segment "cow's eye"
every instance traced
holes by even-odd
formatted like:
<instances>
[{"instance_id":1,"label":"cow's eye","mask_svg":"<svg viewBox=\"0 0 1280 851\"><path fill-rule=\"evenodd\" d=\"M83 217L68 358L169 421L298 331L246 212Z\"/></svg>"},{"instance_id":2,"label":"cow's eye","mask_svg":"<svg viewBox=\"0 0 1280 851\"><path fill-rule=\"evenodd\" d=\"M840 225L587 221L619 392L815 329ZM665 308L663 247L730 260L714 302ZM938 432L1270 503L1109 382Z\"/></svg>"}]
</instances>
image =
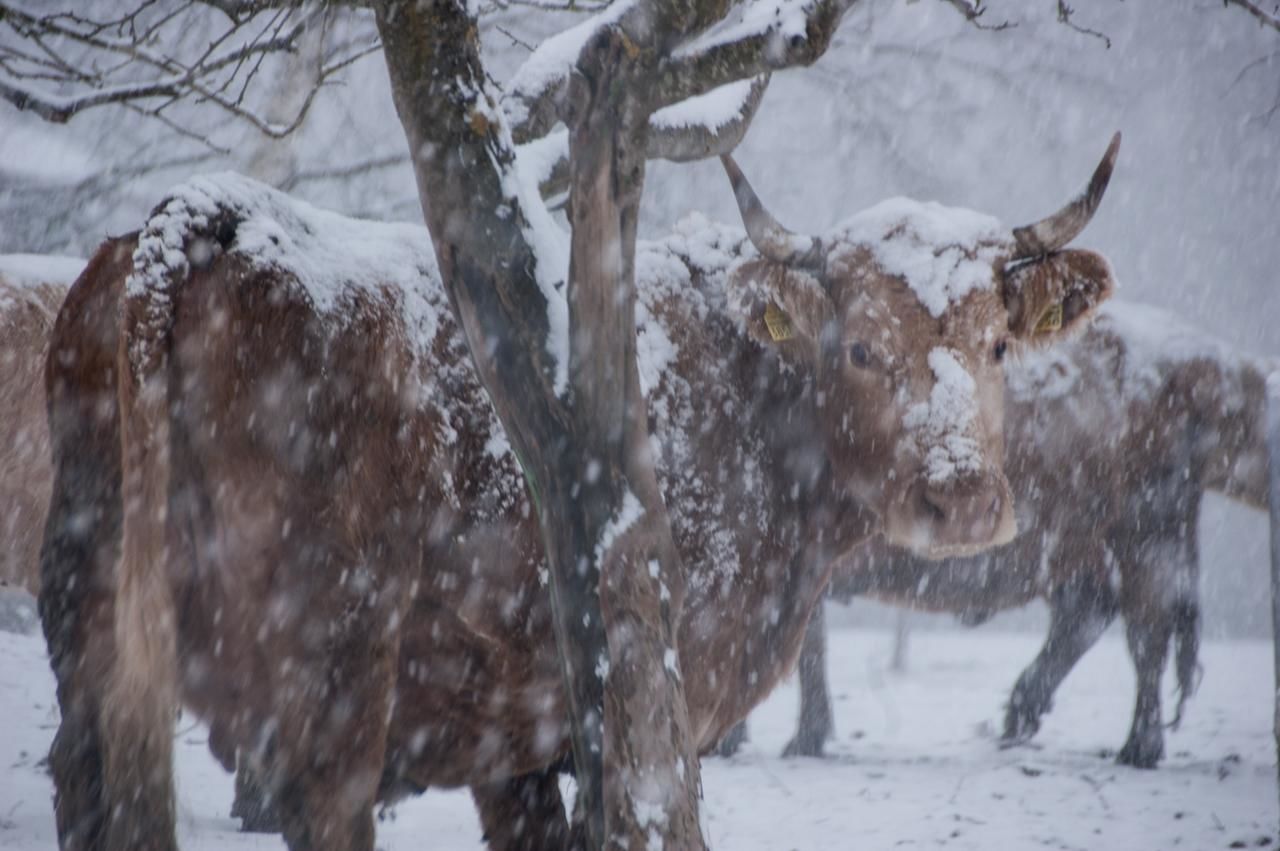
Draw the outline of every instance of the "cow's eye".
<instances>
[{"instance_id":1,"label":"cow's eye","mask_svg":"<svg viewBox=\"0 0 1280 851\"><path fill-rule=\"evenodd\" d=\"M1001 338L995 345L993 349L993 357L996 362L1001 362L1003 359L1007 351L1007 340Z\"/></svg>"},{"instance_id":2,"label":"cow's eye","mask_svg":"<svg viewBox=\"0 0 1280 851\"><path fill-rule=\"evenodd\" d=\"M869 367L871 363L872 357L870 350L863 342L855 342L849 346L849 359L851 364L860 369L865 369Z\"/></svg>"}]
</instances>

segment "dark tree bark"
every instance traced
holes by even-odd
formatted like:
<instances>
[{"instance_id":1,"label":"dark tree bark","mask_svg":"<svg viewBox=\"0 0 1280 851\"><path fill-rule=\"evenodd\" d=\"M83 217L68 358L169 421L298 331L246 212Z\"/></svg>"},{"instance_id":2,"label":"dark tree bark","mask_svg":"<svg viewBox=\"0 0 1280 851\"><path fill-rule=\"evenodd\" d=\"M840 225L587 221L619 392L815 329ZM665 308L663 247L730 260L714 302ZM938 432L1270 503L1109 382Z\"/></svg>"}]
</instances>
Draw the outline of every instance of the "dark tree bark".
<instances>
[{"instance_id":1,"label":"dark tree bark","mask_svg":"<svg viewBox=\"0 0 1280 851\"><path fill-rule=\"evenodd\" d=\"M557 639L571 707L574 756L590 845L642 846L652 832L672 847L701 847L696 800L698 774L678 673L664 667L665 648L674 648L679 595L664 605L646 565L655 560L673 591L680 574L651 459L635 357L633 264L636 221L643 177L648 112L628 97L627 48L617 32L603 34L591 48L591 76L575 91L571 167L575 224L568 286L571 326L568 395L557 394L554 363L547 350L549 296L538 286L539 262L525 236L526 212L510 191L512 152L488 96L472 22L456 2L389 5L378 13L396 103L408 136L426 217L446 285L481 375L521 460L540 515L549 563ZM633 501L642 509L628 524L625 519Z\"/></svg>"},{"instance_id":2,"label":"dark tree bark","mask_svg":"<svg viewBox=\"0 0 1280 851\"><path fill-rule=\"evenodd\" d=\"M538 511L547 553L556 637L568 696L581 809L590 846L703 848L696 802L700 776L678 669L675 627L683 600L683 576L649 449L646 412L636 364L634 257L639 205L649 150L682 152L691 148L649 136L649 117L657 108L729 82L818 58L850 1L814 4L805 40L754 35L717 54L670 60L673 47L714 23L728 11L720 3L640 5L587 39L570 80L542 92L527 113L543 125L559 114L569 128L569 178L572 232L568 281L568 387L556 381L565 349L557 343L546 258L532 247L540 199L520 196L511 137L481 64L474 21L458 0L430 0L420 3L385 3L376 10L395 100L408 139L423 207L447 289L483 381L523 466ZM756 90L735 133L740 134L760 97Z\"/></svg>"}]
</instances>

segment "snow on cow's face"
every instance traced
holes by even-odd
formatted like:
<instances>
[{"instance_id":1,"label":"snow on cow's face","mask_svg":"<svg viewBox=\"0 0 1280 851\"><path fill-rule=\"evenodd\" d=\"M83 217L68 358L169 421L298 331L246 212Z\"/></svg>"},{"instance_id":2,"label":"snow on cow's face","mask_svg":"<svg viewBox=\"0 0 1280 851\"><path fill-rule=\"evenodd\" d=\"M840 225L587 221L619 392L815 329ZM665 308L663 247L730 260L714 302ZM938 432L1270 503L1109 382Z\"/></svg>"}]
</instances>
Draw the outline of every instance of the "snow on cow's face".
<instances>
[{"instance_id":1,"label":"snow on cow's face","mask_svg":"<svg viewBox=\"0 0 1280 851\"><path fill-rule=\"evenodd\" d=\"M817 419L834 477L847 494L878 512L887 541L931 558L965 555L1009 541L1015 532L1012 498L1003 470L1004 359L1022 347L1052 343L1083 321L1114 289L1107 263L1089 251L1068 251L1024 263L1008 264L1012 240L995 220L977 214L897 199L861 215L822 241L827 251L820 273L757 259L734 272L735 301L758 337L816 376Z\"/></svg>"}]
</instances>

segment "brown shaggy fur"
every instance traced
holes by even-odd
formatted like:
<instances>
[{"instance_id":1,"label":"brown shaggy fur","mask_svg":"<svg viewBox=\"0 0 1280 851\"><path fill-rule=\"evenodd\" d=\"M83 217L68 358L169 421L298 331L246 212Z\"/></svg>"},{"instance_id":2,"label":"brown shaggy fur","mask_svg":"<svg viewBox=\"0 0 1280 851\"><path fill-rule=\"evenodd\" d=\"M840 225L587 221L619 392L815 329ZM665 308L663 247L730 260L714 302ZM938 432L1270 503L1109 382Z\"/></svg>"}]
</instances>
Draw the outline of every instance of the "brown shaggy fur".
<instances>
[{"instance_id":1,"label":"brown shaggy fur","mask_svg":"<svg viewBox=\"0 0 1280 851\"><path fill-rule=\"evenodd\" d=\"M14 585L34 595L38 589L38 555L52 483L52 475L44 387L44 361L54 321L68 286L51 282L32 287L8 280L0 271L0 585Z\"/></svg>"},{"instance_id":2,"label":"brown shaggy fur","mask_svg":"<svg viewBox=\"0 0 1280 851\"><path fill-rule=\"evenodd\" d=\"M60 839L66 848L173 848L170 735L179 702L209 722L221 756L239 751L258 772L292 849L372 849L374 802L434 786L472 786L492 844L515 848L556 847L568 831L552 771L568 754L564 706L534 509L429 268L401 282L346 283L327 313L297 266L236 250L241 238L267 251L316 236L315 219L263 189L252 189L280 218L266 223L244 204L186 210L180 197L163 206L170 220L191 222L182 246L159 254L186 258L186 266L144 286L124 283L170 229L107 242L75 285L56 327L47 370L56 479L42 559L41 609L64 713L53 754ZM937 319L911 314L909 331L876 347L900 369L901 391L890 394L890 374L849 362L847 330L863 327L854 305L870 298L893 321L907 285L870 267L820 282L749 261L728 277L666 247L653 249L671 276L644 286L640 350L665 333L674 357L646 379L663 489L687 575L677 657L696 741L706 749L766 695L796 660L809 616L825 589L833 559L870 535L877 513L898 516L922 550L981 547L994 541L1005 482L1000 470L1002 373L994 343L1018 319L1003 306L1010 277L997 262L992 287L974 291ZM930 396L933 372L919 365L939 346L971 361L982 478L963 492L916 499L882 486L890 469L905 487L924 473L920 446L905 446L896 407ZM1099 258L1095 277L1062 273L1065 255L1016 270L1020 311L1068 302L1070 325L1110 294L1111 279ZM834 322L776 347L763 334L764 301L746 298L741 314L725 308L726 293L744 290L793 305L795 292L820 293ZM435 305L435 334L408 325L406 304L420 296ZM717 231L711 238L728 262L741 244Z\"/></svg>"}]
</instances>

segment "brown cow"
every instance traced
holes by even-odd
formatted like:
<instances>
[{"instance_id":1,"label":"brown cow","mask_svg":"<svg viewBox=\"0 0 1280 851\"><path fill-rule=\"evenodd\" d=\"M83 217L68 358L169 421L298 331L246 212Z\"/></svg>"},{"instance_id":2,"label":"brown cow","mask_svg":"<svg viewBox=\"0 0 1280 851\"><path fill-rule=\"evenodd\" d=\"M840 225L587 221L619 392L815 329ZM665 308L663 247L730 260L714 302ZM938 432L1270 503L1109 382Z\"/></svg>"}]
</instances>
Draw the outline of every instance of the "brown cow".
<instances>
[{"instance_id":1,"label":"brown cow","mask_svg":"<svg viewBox=\"0 0 1280 851\"><path fill-rule=\"evenodd\" d=\"M38 588L38 556L52 481L52 466L45 410L44 362L54 320L69 285L84 266L80 260L27 255L0 256L0 586L16 586L34 595Z\"/></svg>"},{"instance_id":2,"label":"brown cow","mask_svg":"<svg viewBox=\"0 0 1280 851\"><path fill-rule=\"evenodd\" d=\"M839 600L862 595L917 609L957 613L965 623L979 623L996 612L1043 598L1051 607L1049 634L1038 656L1020 676L1008 702L1003 742L1023 742L1036 732L1059 684L1119 612L1138 677L1132 729L1117 758L1121 763L1150 769L1164 756L1160 679L1172 638L1179 692L1174 725L1195 685L1199 618L1197 521L1204 491L1215 491L1259 509L1266 509L1265 380L1280 364L1243 357L1156 308L1112 302L1078 340L1032 356L1008 370L1007 467L1024 531L1009 545L977 557L928 562L881 543L864 548L836 568L830 591ZM788 751L816 755L831 731L819 618L814 618L801 663L802 705L799 729Z\"/></svg>"},{"instance_id":3,"label":"brown cow","mask_svg":"<svg viewBox=\"0 0 1280 851\"><path fill-rule=\"evenodd\" d=\"M51 755L61 843L78 848L174 847L170 738L175 707L185 703L263 772L291 848L371 848L373 802L433 786L471 786L490 842L499 847L562 847L568 830L553 771L568 755L565 711L536 523L516 461L471 368L422 231L326 215L240 177L194 180L161 205L141 235L107 243L72 290L59 317L47 370L56 477L42 561L41 609L63 716ZM798 656L806 622L824 590L833 558L866 538L880 514L886 535L925 554L967 553L1008 538L1013 522L1002 462L1002 357L1009 346L1050 341L1085 319L1114 287L1105 260L1089 251L1063 249L1096 210L1115 158L1117 137L1083 196L1043 222L1009 232L985 216L899 200L871 210L819 241L787 233L765 212L734 165L726 161L758 258L733 264L743 240L713 226L694 227L640 252L638 343L662 485L687 573L675 665L683 674L694 737L706 748L769 692Z\"/></svg>"}]
</instances>

